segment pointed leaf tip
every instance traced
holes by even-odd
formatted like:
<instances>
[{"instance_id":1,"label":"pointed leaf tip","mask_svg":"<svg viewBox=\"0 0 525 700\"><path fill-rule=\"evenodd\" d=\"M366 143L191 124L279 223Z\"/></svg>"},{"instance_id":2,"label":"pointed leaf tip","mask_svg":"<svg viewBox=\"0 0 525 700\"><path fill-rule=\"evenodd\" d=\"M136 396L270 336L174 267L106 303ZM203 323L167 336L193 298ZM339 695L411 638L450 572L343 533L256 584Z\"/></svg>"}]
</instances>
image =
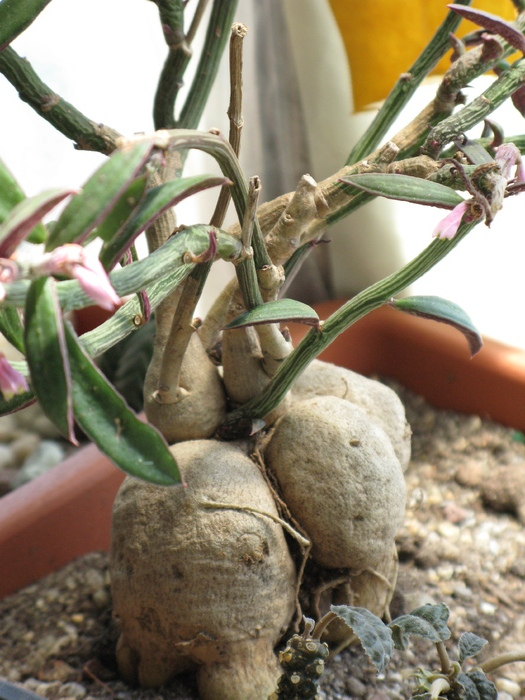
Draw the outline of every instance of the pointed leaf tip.
<instances>
[{"instance_id":1,"label":"pointed leaf tip","mask_svg":"<svg viewBox=\"0 0 525 700\"><path fill-rule=\"evenodd\" d=\"M453 302L437 296L415 296L397 300L391 300L390 305L403 312L444 323L452 326L461 332L467 340L472 357L481 350L483 343L481 335L466 312L458 305Z\"/></svg>"},{"instance_id":2,"label":"pointed leaf tip","mask_svg":"<svg viewBox=\"0 0 525 700\"><path fill-rule=\"evenodd\" d=\"M370 194L381 196L391 199L406 201L428 206L432 206L440 208L451 209L464 200L456 191L442 184L420 178L402 174L384 173L363 173L340 178L342 182L349 184Z\"/></svg>"},{"instance_id":3,"label":"pointed leaf tip","mask_svg":"<svg viewBox=\"0 0 525 700\"><path fill-rule=\"evenodd\" d=\"M456 4L450 4L446 6L466 19L503 38L512 46L525 54L525 36L511 24L498 16L484 11Z\"/></svg>"},{"instance_id":4,"label":"pointed leaf tip","mask_svg":"<svg viewBox=\"0 0 525 700\"><path fill-rule=\"evenodd\" d=\"M262 324L288 322L298 322L313 326L318 327L320 322L318 315L311 307L299 301L288 299L282 299L271 302L268 302L240 315L225 326L222 330L227 330Z\"/></svg>"},{"instance_id":5,"label":"pointed leaf tip","mask_svg":"<svg viewBox=\"0 0 525 700\"><path fill-rule=\"evenodd\" d=\"M365 652L376 668L378 673L382 672L391 658L394 648L391 630L375 615L365 608L354 607L345 605L337 606L332 605L330 610L338 616L354 633L358 637Z\"/></svg>"}]
</instances>

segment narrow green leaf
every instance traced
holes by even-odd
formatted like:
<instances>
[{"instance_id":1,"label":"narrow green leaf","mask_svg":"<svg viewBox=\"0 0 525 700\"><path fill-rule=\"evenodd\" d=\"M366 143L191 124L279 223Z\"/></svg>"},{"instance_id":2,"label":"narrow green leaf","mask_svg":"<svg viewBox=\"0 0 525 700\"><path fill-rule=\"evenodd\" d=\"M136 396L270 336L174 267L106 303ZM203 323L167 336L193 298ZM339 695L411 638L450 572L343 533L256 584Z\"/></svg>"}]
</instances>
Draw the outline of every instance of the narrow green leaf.
<instances>
[{"instance_id":1,"label":"narrow green leaf","mask_svg":"<svg viewBox=\"0 0 525 700\"><path fill-rule=\"evenodd\" d=\"M488 642L474 633L467 632L462 634L458 642L459 652L459 663L462 664L467 658L471 658L477 655Z\"/></svg>"},{"instance_id":2,"label":"narrow green leaf","mask_svg":"<svg viewBox=\"0 0 525 700\"><path fill-rule=\"evenodd\" d=\"M332 605L330 609L340 617L352 630L359 639L365 652L373 663L379 674L383 671L390 659L394 648L391 631L378 617L365 608L346 606L336 606Z\"/></svg>"},{"instance_id":3,"label":"narrow green leaf","mask_svg":"<svg viewBox=\"0 0 525 700\"><path fill-rule=\"evenodd\" d=\"M153 223L162 213L187 197L203 190L217 186L221 186L230 182L226 178L203 175L176 179L159 186L150 189L139 207L120 235L103 245L100 258L106 269L111 269L140 233Z\"/></svg>"},{"instance_id":4,"label":"narrow green leaf","mask_svg":"<svg viewBox=\"0 0 525 700\"><path fill-rule=\"evenodd\" d=\"M69 360L65 345L63 320L56 290L56 281L52 278L42 277L32 282L27 295L25 336L26 356L30 371L32 387L43 410L60 432L75 445L77 443L74 433L73 411Z\"/></svg>"},{"instance_id":5,"label":"narrow green leaf","mask_svg":"<svg viewBox=\"0 0 525 700\"><path fill-rule=\"evenodd\" d=\"M58 203L71 194L75 194L76 190L68 189L54 189L22 200L10 211L0 226L0 257L9 257L15 250L21 241L25 239L46 214L54 208Z\"/></svg>"},{"instance_id":6,"label":"narrow green leaf","mask_svg":"<svg viewBox=\"0 0 525 700\"><path fill-rule=\"evenodd\" d=\"M24 330L18 309L14 307L7 306L0 309L0 331L7 340L12 345L21 353L25 353L24 334Z\"/></svg>"},{"instance_id":7,"label":"narrow green leaf","mask_svg":"<svg viewBox=\"0 0 525 700\"><path fill-rule=\"evenodd\" d=\"M0 158L0 224L4 221L11 210L20 202L25 199L25 194L20 186L10 171ZM39 222L26 239L33 243L40 243L44 242L46 235L46 231L43 225Z\"/></svg>"},{"instance_id":8,"label":"narrow green leaf","mask_svg":"<svg viewBox=\"0 0 525 700\"><path fill-rule=\"evenodd\" d=\"M98 227L93 232L94 236L100 238L104 241L109 241L118 234L133 214L137 208L144 195L149 175L146 173L139 176L132 181L120 197L112 209Z\"/></svg>"},{"instance_id":9,"label":"narrow green leaf","mask_svg":"<svg viewBox=\"0 0 525 700\"><path fill-rule=\"evenodd\" d=\"M476 165L480 165L490 163L494 163L494 160L488 152L482 145L471 139L466 139L463 141L458 139L454 141L456 146L468 159L471 164Z\"/></svg>"},{"instance_id":10,"label":"narrow green leaf","mask_svg":"<svg viewBox=\"0 0 525 700\"><path fill-rule=\"evenodd\" d=\"M159 485L173 485L181 483L181 477L176 463L164 439L158 431L150 425L141 421L133 411L129 409L124 400L107 381L80 345L74 332L66 326L65 333L71 371L73 403L75 418L81 428L116 465L128 474Z\"/></svg>"},{"instance_id":11,"label":"narrow green leaf","mask_svg":"<svg viewBox=\"0 0 525 700\"><path fill-rule=\"evenodd\" d=\"M60 245L73 242L81 243L85 240L93 229L102 222L120 196L140 171L147 161L152 151L154 144L153 137L125 149L119 150L112 154L85 184L80 194L72 200L62 213L49 236L46 248L51 250Z\"/></svg>"},{"instance_id":12,"label":"narrow green leaf","mask_svg":"<svg viewBox=\"0 0 525 700\"><path fill-rule=\"evenodd\" d=\"M395 308L410 314L448 324L460 331L467 339L471 355L472 356L481 350L483 343L482 337L470 318L460 306L450 301L437 296L415 296L397 300L391 300L390 305Z\"/></svg>"},{"instance_id":13,"label":"narrow green leaf","mask_svg":"<svg viewBox=\"0 0 525 700\"><path fill-rule=\"evenodd\" d=\"M225 326L223 330L239 328L249 326L272 323L288 322L293 321L319 327L319 318L316 312L309 306L299 301L288 299L281 299L272 302L268 302L244 313L240 315Z\"/></svg>"},{"instance_id":14,"label":"narrow green leaf","mask_svg":"<svg viewBox=\"0 0 525 700\"><path fill-rule=\"evenodd\" d=\"M32 23L49 2L51 0L3 0L0 4L0 51L2 50Z\"/></svg>"},{"instance_id":15,"label":"narrow green leaf","mask_svg":"<svg viewBox=\"0 0 525 700\"><path fill-rule=\"evenodd\" d=\"M458 204L465 200L454 190L442 184L419 178L401 174L381 173L363 173L354 175L342 177L341 181L373 195L425 205L448 209L452 209Z\"/></svg>"}]
</instances>

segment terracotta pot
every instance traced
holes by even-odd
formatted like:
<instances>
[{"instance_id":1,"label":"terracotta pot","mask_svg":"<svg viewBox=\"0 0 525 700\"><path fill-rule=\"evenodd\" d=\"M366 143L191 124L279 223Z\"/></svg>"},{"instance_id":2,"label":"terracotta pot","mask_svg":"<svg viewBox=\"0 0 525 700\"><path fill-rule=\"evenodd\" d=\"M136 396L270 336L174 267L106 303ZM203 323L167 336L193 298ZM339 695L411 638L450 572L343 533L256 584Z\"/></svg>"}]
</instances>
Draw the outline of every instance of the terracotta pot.
<instances>
[{"instance_id":1,"label":"terracotta pot","mask_svg":"<svg viewBox=\"0 0 525 700\"><path fill-rule=\"evenodd\" d=\"M459 332L442 324L406 315L389 307L384 307L363 318L337 339L321 357L368 375L375 374L392 377L439 407L477 414L525 431L525 352L487 339L480 354L470 359L466 341ZM80 450L62 464L0 500L0 593L2 597L44 576L84 553L108 549L112 503L124 475L92 445ZM326 318L341 302L326 302L316 307L321 318ZM308 330L303 326L291 326L292 335L297 340Z\"/></svg>"}]
</instances>

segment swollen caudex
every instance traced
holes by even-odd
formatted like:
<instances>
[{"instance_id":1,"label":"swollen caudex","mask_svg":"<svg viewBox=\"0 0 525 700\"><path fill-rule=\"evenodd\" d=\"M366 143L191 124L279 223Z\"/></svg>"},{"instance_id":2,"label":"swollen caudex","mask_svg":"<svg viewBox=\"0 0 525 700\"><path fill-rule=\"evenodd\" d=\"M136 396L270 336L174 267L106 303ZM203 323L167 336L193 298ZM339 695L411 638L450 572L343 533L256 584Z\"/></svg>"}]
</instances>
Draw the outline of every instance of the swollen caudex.
<instances>
[{"instance_id":1,"label":"swollen caudex","mask_svg":"<svg viewBox=\"0 0 525 700\"><path fill-rule=\"evenodd\" d=\"M155 395L159 385L159 380L165 344L162 340L156 340L152 358L145 378L144 389L144 407L147 418L164 436L169 443L173 443L188 440L208 438L214 434L226 414L226 397L223 385L217 369L210 361L196 332L191 338L182 363L178 386L179 392L177 400L167 403L161 403L156 400Z\"/></svg>"},{"instance_id":2,"label":"swollen caudex","mask_svg":"<svg viewBox=\"0 0 525 700\"><path fill-rule=\"evenodd\" d=\"M294 403L278 423L265 451L266 466L276 475L283 498L292 515L312 542L312 557L320 567L348 569L356 573L377 567L385 558L390 556L395 534L401 524L405 509L405 484L402 470L389 438L381 426L373 421L362 408L343 399L331 396L321 396Z\"/></svg>"},{"instance_id":3,"label":"swollen caudex","mask_svg":"<svg viewBox=\"0 0 525 700\"><path fill-rule=\"evenodd\" d=\"M145 687L163 686L181 671L197 667L200 696L205 700L262 700L275 689L279 671L273 647L288 626L295 609L296 573L271 492L260 470L238 445L210 440L182 442L171 448L187 485L170 488L153 486L131 478L126 479L117 497L114 509L110 564L115 618L121 633L117 651L119 668L125 679Z\"/></svg>"},{"instance_id":4,"label":"swollen caudex","mask_svg":"<svg viewBox=\"0 0 525 700\"><path fill-rule=\"evenodd\" d=\"M346 368L315 359L297 379L293 387L292 396L295 400L299 400L328 395L344 399L361 407L373 421L380 424L390 440L404 472L408 466L411 452L411 431L405 416L403 404L395 392L382 383L363 376Z\"/></svg>"}]
</instances>

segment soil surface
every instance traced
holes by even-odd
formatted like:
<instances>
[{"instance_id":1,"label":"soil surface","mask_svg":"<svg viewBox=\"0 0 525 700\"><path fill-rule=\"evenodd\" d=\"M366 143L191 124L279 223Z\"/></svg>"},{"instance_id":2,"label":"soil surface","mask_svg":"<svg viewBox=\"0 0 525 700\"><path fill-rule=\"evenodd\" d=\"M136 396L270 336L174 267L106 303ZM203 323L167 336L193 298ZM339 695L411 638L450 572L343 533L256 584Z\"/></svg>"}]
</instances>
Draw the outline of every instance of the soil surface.
<instances>
[{"instance_id":1,"label":"soil surface","mask_svg":"<svg viewBox=\"0 0 525 700\"><path fill-rule=\"evenodd\" d=\"M456 658L458 637L467 630L490 641L478 657L479 661L504 651L525 649L525 445L514 431L474 417L439 411L397 386L413 430L413 458L407 474L408 508L404 525L397 538L400 563L398 583L391 611L393 618L426 603L444 602L450 609L451 639L446 644L452 659ZM106 554L93 552L38 583L0 602L0 678L19 684L46 698L117 698L123 700L191 700L198 697L192 677L182 677L163 691L140 691L128 689L116 676L113 657L114 633L111 624L111 605ZM345 650L328 663L320 696L329 700L357 698L384 700L410 697L415 684L411 676L418 666L439 669L435 648L428 642L416 640L405 653L396 652L385 673L377 677L373 666L358 646ZM501 668L492 678L498 688L500 700L525 697L525 663L517 663Z\"/></svg>"}]
</instances>

